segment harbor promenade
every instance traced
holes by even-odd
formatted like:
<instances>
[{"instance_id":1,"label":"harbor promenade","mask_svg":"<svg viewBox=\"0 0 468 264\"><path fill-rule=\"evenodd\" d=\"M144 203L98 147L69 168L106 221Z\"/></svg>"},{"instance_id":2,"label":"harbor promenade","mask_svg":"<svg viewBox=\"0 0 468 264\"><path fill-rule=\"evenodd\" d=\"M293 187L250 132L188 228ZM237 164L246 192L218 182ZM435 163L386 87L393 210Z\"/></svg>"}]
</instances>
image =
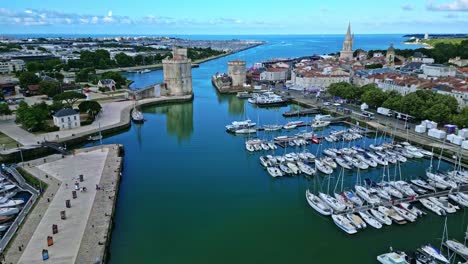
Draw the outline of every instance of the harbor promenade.
<instances>
[{"instance_id":1,"label":"harbor promenade","mask_svg":"<svg viewBox=\"0 0 468 264\"><path fill-rule=\"evenodd\" d=\"M21 150L40 147L40 143L46 141L61 143L65 143L69 141L84 141L89 136L98 134L100 132L104 134L108 131L113 132L129 127L131 121L130 114L133 108L133 101L119 101L102 104L102 112L98 115L93 123L89 125L80 127L73 129L47 133L35 134L29 132L23 129L11 119L0 121L0 131L13 139L22 145ZM184 96L163 96L155 98L148 98L137 101L137 106L141 106L166 103L187 101L192 100L193 95L186 95ZM7 150L0 151L0 155L19 151L18 147Z\"/></svg>"},{"instance_id":2,"label":"harbor promenade","mask_svg":"<svg viewBox=\"0 0 468 264\"><path fill-rule=\"evenodd\" d=\"M70 156L54 155L20 164L22 168L35 177L48 184L48 189L44 192L20 229L5 254L5 263L42 263L42 249L48 250L50 263L94 263L105 260L105 252L110 236L110 231L120 176L122 158L119 145L107 145L77 150ZM51 227L55 224L58 228L58 232L54 235ZM52 236L53 245L48 245L47 236ZM66 200L70 200L70 207L66 206ZM62 211L65 211L65 219L62 218ZM83 182L79 179L83 174ZM73 192L77 192L74 199ZM75 188L77 183L79 187Z\"/></svg>"}]
</instances>

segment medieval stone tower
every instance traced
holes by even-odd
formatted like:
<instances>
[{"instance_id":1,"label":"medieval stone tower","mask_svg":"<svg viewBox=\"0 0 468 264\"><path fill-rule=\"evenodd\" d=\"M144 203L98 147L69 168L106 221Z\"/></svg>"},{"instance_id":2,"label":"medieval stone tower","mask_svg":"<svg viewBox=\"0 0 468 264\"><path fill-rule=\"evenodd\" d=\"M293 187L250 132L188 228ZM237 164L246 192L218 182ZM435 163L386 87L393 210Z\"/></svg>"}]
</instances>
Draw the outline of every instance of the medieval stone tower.
<instances>
[{"instance_id":1,"label":"medieval stone tower","mask_svg":"<svg viewBox=\"0 0 468 264\"><path fill-rule=\"evenodd\" d=\"M188 95L192 94L192 77L191 60L187 56L187 49L183 48L174 47L172 52L173 54L173 58L167 58L162 61L163 65L164 81L166 84L168 91L168 95Z\"/></svg>"},{"instance_id":2,"label":"medieval stone tower","mask_svg":"<svg viewBox=\"0 0 468 264\"><path fill-rule=\"evenodd\" d=\"M246 62L241 60L234 60L228 62L228 76L231 78L232 82L232 86L243 86L244 83L246 83Z\"/></svg>"},{"instance_id":3,"label":"medieval stone tower","mask_svg":"<svg viewBox=\"0 0 468 264\"><path fill-rule=\"evenodd\" d=\"M353 51L354 33L352 36L351 33L350 22L348 25L347 33L344 41L342 50L340 52L340 59L352 60L353 58Z\"/></svg>"},{"instance_id":4,"label":"medieval stone tower","mask_svg":"<svg viewBox=\"0 0 468 264\"><path fill-rule=\"evenodd\" d=\"M395 50L392 43L388 49L386 55L386 66L389 67L394 67L395 65Z\"/></svg>"}]
</instances>

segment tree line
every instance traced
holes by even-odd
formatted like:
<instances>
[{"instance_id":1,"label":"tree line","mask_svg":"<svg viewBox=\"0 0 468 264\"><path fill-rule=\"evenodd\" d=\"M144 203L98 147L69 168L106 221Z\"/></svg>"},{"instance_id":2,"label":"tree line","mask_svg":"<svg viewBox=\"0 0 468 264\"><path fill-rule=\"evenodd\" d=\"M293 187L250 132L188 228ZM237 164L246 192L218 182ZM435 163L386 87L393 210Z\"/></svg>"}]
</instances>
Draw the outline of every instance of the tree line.
<instances>
[{"instance_id":1,"label":"tree line","mask_svg":"<svg viewBox=\"0 0 468 264\"><path fill-rule=\"evenodd\" d=\"M370 84L359 87L354 86L348 83L334 83L327 89L327 93L333 96L339 97L353 103L359 103L364 102L372 108L384 107L413 116L417 120L423 120L427 119L432 120L441 124L445 124L450 123L455 124L462 128L468 127L468 108L464 108L460 113L457 112L458 108L458 103L456 99L449 95L440 94L431 90L418 90L403 96L395 91L384 91L376 87L375 84Z\"/></svg>"}]
</instances>

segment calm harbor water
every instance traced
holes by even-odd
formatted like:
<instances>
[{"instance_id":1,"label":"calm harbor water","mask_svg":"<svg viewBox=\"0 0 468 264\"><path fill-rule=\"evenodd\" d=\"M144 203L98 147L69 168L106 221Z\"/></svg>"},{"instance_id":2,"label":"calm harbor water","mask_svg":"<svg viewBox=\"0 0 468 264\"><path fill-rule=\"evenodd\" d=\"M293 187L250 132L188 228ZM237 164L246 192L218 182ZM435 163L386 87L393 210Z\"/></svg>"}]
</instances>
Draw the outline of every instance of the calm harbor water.
<instances>
[{"instance_id":1,"label":"calm harbor water","mask_svg":"<svg viewBox=\"0 0 468 264\"><path fill-rule=\"evenodd\" d=\"M395 249L410 250L429 242L440 245L444 219L431 213L416 222L403 226L392 226L377 230L369 228L353 236L346 235L336 227L330 218L322 217L307 204L304 193L308 189L327 191L328 178L320 176L309 179L298 177L272 179L261 166L258 158L260 153L251 154L244 150L245 137L231 135L225 132L224 126L232 121L249 118L263 124L285 123L298 118L284 119L281 114L295 106L265 109L256 107L231 95L217 95L209 79L214 72L226 72L228 60L243 59L249 64L274 57L289 57L334 52L340 49L343 36L296 36L292 37L252 36L251 39L265 39L268 44L223 58L208 62L193 70L194 102L148 107L142 109L147 120L143 125L134 125L126 132L104 139L104 143L120 143L125 145L125 163L118 201L110 251L112 264L129 263L296 263L304 261L315 263L376 263L376 256L387 251L390 245ZM402 39L397 35L356 36L356 48L372 49L385 48L392 42L398 47ZM463 210L447 218L450 236L461 240L466 228L467 220ZM403 178L422 176L431 161L424 159L407 162L401 168ZM162 80L162 71L156 71L146 74L128 74L127 77L135 81L134 88L142 87ZM382 168L361 172L361 178L369 177L378 180L382 175ZM345 176L345 186L353 186L356 181L356 173L347 172ZM375 142L372 136L355 143L362 146ZM334 126L317 133L325 133L344 127ZM259 137L269 139L278 135L259 133ZM312 145L307 148L313 153L317 152L318 145ZM330 189L334 189L337 173L331 179ZM441 169L448 169L449 165L442 162ZM281 155L285 151L280 148L275 152ZM393 166L390 170L392 176L394 171ZM327 142L321 148L329 146Z\"/></svg>"}]
</instances>

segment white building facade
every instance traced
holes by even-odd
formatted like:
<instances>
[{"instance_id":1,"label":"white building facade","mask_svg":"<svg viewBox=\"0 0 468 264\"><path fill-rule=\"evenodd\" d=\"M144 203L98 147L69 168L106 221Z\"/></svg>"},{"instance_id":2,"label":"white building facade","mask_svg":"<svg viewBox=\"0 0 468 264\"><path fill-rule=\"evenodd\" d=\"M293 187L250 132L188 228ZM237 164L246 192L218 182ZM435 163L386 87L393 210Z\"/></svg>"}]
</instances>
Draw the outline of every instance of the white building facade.
<instances>
[{"instance_id":1,"label":"white building facade","mask_svg":"<svg viewBox=\"0 0 468 264\"><path fill-rule=\"evenodd\" d=\"M60 128L60 130L66 130L75 128L81 126L80 119L80 115L75 110L67 108L59 110L57 113L56 112L53 116L54 125Z\"/></svg>"}]
</instances>

